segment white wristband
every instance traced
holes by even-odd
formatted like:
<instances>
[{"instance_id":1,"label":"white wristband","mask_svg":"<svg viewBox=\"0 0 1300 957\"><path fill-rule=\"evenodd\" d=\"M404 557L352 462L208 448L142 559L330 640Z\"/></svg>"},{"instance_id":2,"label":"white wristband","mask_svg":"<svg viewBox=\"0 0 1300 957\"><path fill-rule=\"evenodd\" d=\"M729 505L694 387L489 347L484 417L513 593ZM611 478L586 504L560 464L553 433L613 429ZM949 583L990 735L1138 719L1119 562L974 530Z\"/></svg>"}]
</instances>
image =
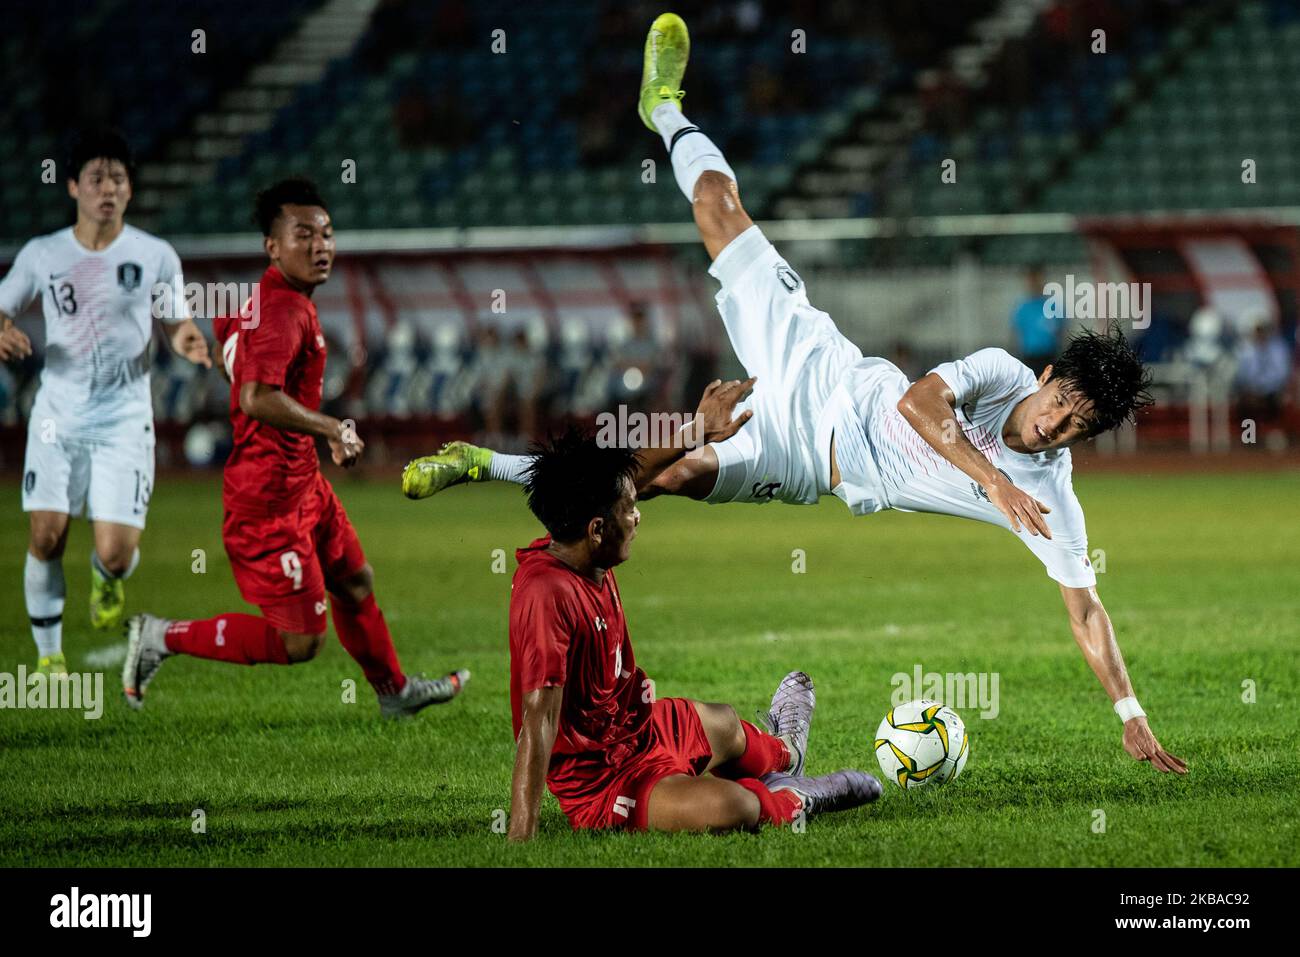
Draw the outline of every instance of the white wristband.
<instances>
[{"instance_id":1,"label":"white wristband","mask_svg":"<svg viewBox=\"0 0 1300 957\"><path fill-rule=\"evenodd\" d=\"M1124 723L1136 717L1145 717L1146 713L1142 709L1135 696L1130 696L1121 699L1115 702L1114 707L1115 712L1120 716Z\"/></svg>"}]
</instances>

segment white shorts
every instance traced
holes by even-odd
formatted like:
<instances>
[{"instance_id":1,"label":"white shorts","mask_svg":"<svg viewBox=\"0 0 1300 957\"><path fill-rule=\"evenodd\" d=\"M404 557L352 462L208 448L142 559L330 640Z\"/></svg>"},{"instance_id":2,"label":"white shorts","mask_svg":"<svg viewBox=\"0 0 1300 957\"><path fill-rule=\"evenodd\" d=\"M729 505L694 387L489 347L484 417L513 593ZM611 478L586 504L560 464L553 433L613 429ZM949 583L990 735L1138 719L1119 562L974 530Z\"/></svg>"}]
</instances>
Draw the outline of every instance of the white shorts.
<instances>
[{"instance_id":1,"label":"white shorts","mask_svg":"<svg viewBox=\"0 0 1300 957\"><path fill-rule=\"evenodd\" d=\"M829 315L811 306L802 280L755 225L728 243L708 271L723 284L715 299L735 353L749 375L758 377L752 396L737 409L753 409L753 416L732 439L712 445L720 463L715 488L704 500L711 503L738 502L765 503L773 500L803 504L814 503L829 490L829 429L822 436L817 429L829 396L852 365L862 359L861 350L839 332Z\"/></svg>"},{"instance_id":2,"label":"white shorts","mask_svg":"<svg viewBox=\"0 0 1300 957\"><path fill-rule=\"evenodd\" d=\"M154 441L151 427L146 439L98 441L53 438L46 442L39 429L33 426L28 431L22 486L23 510L60 512L75 517L84 513L92 521L120 524L143 529L154 481Z\"/></svg>"}]
</instances>

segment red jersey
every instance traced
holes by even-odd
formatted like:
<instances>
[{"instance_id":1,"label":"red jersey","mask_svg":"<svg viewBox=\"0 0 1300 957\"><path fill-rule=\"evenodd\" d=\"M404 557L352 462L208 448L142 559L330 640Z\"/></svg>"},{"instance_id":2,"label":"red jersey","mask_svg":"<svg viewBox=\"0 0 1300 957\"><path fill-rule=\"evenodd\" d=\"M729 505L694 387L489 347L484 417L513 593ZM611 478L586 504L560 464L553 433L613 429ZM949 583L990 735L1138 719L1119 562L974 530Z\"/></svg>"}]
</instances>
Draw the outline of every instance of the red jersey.
<instances>
[{"instance_id":1,"label":"red jersey","mask_svg":"<svg viewBox=\"0 0 1300 957\"><path fill-rule=\"evenodd\" d=\"M291 509L305 490L312 487L320 466L313 436L280 430L245 415L238 399L243 383L259 382L282 389L284 393L312 411L320 410L327 349L315 306L311 299L291 286L275 266L270 266L259 281L256 309L246 308L240 316L218 318L213 326L231 382L230 415L233 428L233 448L224 468L224 505L227 511L264 515L281 514Z\"/></svg>"},{"instance_id":2,"label":"red jersey","mask_svg":"<svg viewBox=\"0 0 1300 957\"><path fill-rule=\"evenodd\" d=\"M551 541L548 535L515 552L519 565L513 579L509 623L511 679L510 691L514 734L517 739L521 729L523 696L539 688L564 686L563 700L552 757L552 776L560 756L586 755L600 763L617 766L638 750L638 738L649 725L653 708L653 687L642 670L636 667L614 573L607 570L599 587L546 550Z\"/></svg>"}]
</instances>

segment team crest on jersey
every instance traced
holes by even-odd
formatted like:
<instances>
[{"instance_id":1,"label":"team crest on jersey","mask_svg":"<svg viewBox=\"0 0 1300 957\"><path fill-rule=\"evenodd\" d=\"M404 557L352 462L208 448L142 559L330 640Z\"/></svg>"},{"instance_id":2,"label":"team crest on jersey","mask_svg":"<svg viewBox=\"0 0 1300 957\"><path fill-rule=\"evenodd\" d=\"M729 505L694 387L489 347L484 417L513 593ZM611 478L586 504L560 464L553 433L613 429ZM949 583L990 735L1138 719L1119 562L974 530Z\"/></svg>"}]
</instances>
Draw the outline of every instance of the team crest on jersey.
<instances>
[{"instance_id":1,"label":"team crest on jersey","mask_svg":"<svg viewBox=\"0 0 1300 957\"><path fill-rule=\"evenodd\" d=\"M117 267L117 279L120 287L128 293L133 292L140 286L142 278L142 266L133 262L124 262Z\"/></svg>"},{"instance_id":2,"label":"team crest on jersey","mask_svg":"<svg viewBox=\"0 0 1300 957\"><path fill-rule=\"evenodd\" d=\"M794 292L803 284L801 279L785 262L777 262L776 267L777 277L789 292Z\"/></svg>"}]
</instances>

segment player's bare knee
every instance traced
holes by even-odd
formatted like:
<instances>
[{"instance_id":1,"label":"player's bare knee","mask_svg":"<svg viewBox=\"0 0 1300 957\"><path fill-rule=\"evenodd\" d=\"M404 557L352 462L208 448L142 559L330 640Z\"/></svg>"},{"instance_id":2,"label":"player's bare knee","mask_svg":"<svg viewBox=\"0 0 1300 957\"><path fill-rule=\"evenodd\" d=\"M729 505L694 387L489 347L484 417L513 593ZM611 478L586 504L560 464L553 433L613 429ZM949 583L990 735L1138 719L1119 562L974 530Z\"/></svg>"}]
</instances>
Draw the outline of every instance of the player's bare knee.
<instances>
[{"instance_id":1,"label":"player's bare knee","mask_svg":"<svg viewBox=\"0 0 1300 957\"><path fill-rule=\"evenodd\" d=\"M100 563L107 572L111 575L119 577L126 573L130 566L135 548L114 547L105 549L96 549L96 553Z\"/></svg>"},{"instance_id":2,"label":"player's bare knee","mask_svg":"<svg viewBox=\"0 0 1300 957\"><path fill-rule=\"evenodd\" d=\"M739 716L734 707L728 704L713 704L706 706L710 709L711 719L711 736L717 743L717 757L723 761L731 761L744 755L747 745L745 732Z\"/></svg>"},{"instance_id":3,"label":"player's bare knee","mask_svg":"<svg viewBox=\"0 0 1300 957\"><path fill-rule=\"evenodd\" d=\"M720 815L724 822L723 827L730 829L752 829L758 825L761 811L757 797L747 789L738 784L728 790L721 800Z\"/></svg>"},{"instance_id":4,"label":"player's bare knee","mask_svg":"<svg viewBox=\"0 0 1300 957\"><path fill-rule=\"evenodd\" d=\"M58 530L33 528L29 540L29 550L33 556L42 561L50 561L61 557L67 540Z\"/></svg>"},{"instance_id":5,"label":"player's bare knee","mask_svg":"<svg viewBox=\"0 0 1300 957\"><path fill-rule=\"evenodd\" d=\"M285 647L288 660L292 663L299 663L311 660L318 655L325 645L325 632L315 633L291 633L282 631L280 635Z\"/></svg>"},{"instance_id":6,"label":"player's bare knee","mask_svg":"<svg viewBox=\"0 0 1300 957\"><path fill-rule=\"evenodd\" d=\"M328 583L328 591L334 596L348 604L359 604L373 593L374 577L373 567L367 562L358 570L340 579Z\"/></svg>"},{"instance_id":7,"label":"player's bare knee","mask_svg":"<svg viewBox=\"0 0 1300 957\"><path fill-rule=\"evenodd\" d=\"M44 512L32 512L30 516L29 533L29 551L38 560L47 561L60 558L66 545L68 529L68 517L60 513Z\"/></svg>"}]
</instances>

